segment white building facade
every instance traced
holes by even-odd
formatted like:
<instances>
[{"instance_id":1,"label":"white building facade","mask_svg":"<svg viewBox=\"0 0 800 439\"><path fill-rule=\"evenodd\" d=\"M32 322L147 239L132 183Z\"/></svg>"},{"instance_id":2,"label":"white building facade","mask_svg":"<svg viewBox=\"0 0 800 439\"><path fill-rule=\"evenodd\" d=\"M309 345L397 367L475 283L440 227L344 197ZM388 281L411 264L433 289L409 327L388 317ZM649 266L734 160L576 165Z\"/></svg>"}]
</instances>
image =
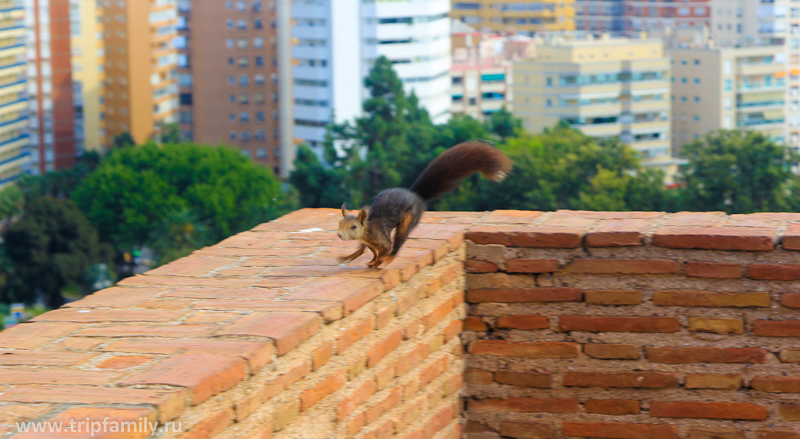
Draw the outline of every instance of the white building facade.
<instances>
[{"instance_id":1,"label":"white building facade","mask_svg":"<svg viewBox=\"0 0 800 439\"><path fill-rule=\"evenodd\" d=\"M292 28L293 47L292 54L293 60L295 138L313 147L322 145L325 135L325 126L331 122L341 123L361 115L362 102L369 97L363 82L375 60L381 56L387 57L403 83L406 93L414 92L435 123L447 122L451 103L450 88L451 45L450 38L450 0L412 0L390 1L335 0L335 9L333 0L294 0L291 13L295 24Z\"/></svg>"}]
</instances>

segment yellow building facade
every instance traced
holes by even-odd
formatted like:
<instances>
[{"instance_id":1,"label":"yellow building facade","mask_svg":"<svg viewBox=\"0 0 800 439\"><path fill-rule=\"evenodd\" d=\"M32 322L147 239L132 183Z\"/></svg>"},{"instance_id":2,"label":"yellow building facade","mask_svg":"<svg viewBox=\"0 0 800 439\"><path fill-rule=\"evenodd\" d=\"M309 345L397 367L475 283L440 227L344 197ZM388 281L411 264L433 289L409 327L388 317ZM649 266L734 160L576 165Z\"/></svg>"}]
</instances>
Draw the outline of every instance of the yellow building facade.
<instances>
[{"instance_id":1,"label":"yellow building facade","mask_svg":"<svg viewBox=\"0 0 800 439\"><path fill-rule=\"evenodd\" d=\"M670 65L660 40L644 39L610 38L606 36L601 38L570 39L559 37L537 40L535 60L519 60L513 64L513 103L515 115L522 118L525 129L531 132L539 132L563 119L589 136L600 138L618 137L641 154L644 166L662 167L669 176L676 172L678 163L673 157L670 140Z\"/></svg>"},{"instance_id":2,"label":"yellow building facade","mask_svg":"<svg viewBox=\"0 0 800 439\"><path fill-rule=\"evenodd\" d=\"M74 101L76 109L76 121L75 132L79 150L90 151L100 151L107 142L103 125L101 121L104 77L103 62L102 16L95 0L70 0L70 18L72 61L72 73L74 93Z\"/></svg>"},{"instance_id":3,"label":"yellow building facade","mask_svg":"<svg viewBox=\"0 0 800 439\"><path fill-rule=\"evenodd\" d=\"M31 153L28 149L29 136L26 132L28 124L28 102L26 88L26 65L25 28L23 24L24 10L20 1L10 0L0 0L0 188L12 182L30 170Z\"/></svg>"},{"instance_id":4,"label":"yellow building facade","mask_svg":"<svg viewBox=\"0 0 800 439\"><path fill-rule=\"evenodd\" d=\"M451 18L458 20L479 30L488 29L494 31L509 31L533 36L536 32L551 31L570 31L575 30L575 0L548 0L512 1L500 2L496 0L452 0Z\"/></svg>"}]
</instances>

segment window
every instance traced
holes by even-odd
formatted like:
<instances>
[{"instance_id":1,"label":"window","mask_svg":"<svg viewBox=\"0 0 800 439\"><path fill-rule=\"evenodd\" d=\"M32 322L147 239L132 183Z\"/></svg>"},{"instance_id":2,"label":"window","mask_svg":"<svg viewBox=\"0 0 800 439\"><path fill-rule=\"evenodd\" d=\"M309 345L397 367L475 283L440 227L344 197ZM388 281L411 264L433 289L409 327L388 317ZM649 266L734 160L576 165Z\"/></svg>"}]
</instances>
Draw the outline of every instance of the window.
<instances>
[{"instance_id":1,"label":"window","mask_svg":"<svg viewBox=\"0 0 800 439\"><path fill-rule=\"evenodd\" d=\"M258 122L265 122L266 120L265 115L266 114L262 111L256 113Z\"/></svg>"},{"instance_id":2,"label":"window","mask_svg":"<svg viewBox=\"0 0 800 439\"><path fill-rule=\"evenodd\" d=\"M694 98L694 102L697 103L701 102L700 101L700 97L699 96L695 96Z\"/></svg>"},{"instance_id":3,"label":"window","mask_svg":"<svg viewBox=\"0 0 800 439\"><path fill-rule=\"evenodd\" d=\"M226 0L226 9L231 10L233 9L233 2L232 0L228 0L227 2Z\"/></svg>"},{"instance_id":4,"label":"window","mask_svg":"<svg viewBox=\"0 0 800 439\"><path fill-rule=\"evenodd\" d=\"M263 20L259 18L255 18L254 21L253 25L254 29L262 29L263 27Z\"/></svg>"},{"instance_id":5,"label":"window","mask_svg":"<svg viewBox=\"0 0 800 439\"><path fill-rule=\"evenodd\" d=\"M682 102L687 102L687 98L686 96L682 96L681 99Z\"/></svg>"},{"instance_id":6,"label":"window","mask_svg":"<svg viewBox=\"0 0 800 439\"><path fill-rule=\"evenodd\" d=\"M694 78L694 84L700 84L700 78Z\"/></svg>"},{"instance_id":7,"label":"window","mask_svg":"<svg viewBox=\"0 0 800 439\"><path fill-rule=\"evenodd\" d=\"M237 1L236 7L237 11L241 12L245 12L247 9L246 2L241 0L239 1Z\"/></svg>"},{"instance_id":8,"label":"window","mask_svg":"<svg viewBox=\"0 0 800 439\"><path fill-rule=\"evenodd\" d=\"M241 67L247 67L248 65L248 57L240 57L239 60L238 65Z\"/></svg>"},{"instance_id":9,"label":"window","mask_svg":"<svg viewBox=\"0 0 800 439\"><path fill-rule=\"evenodd\" d=\"M724 80L726 81L724 82L725 86L725 91L732 91L732 79L729 78Z\"/></svg>"},{"instance_id":10,"label":"window","mask_svg":"<svg viewBox=\"0 0 800 439\"><path fill-rule=\"evenodd\" d=\"M551 77L547 77L546 80L546 85L548 86L552 86L552 79Z\"/></svg>"},{"instance_id":11,"label":"window","mask_svg":"<svg viewBox=\"0 0 800 439\"><path fill-rule=\"evenodd\" d=\"M694 61L694 65L698 66L699 64L700 66L700 61L699 59L695 59Z\"/></svg>"},{"instance_id":12,"label":"window","mask_svg":"<svg viewBox=\"0 0 800 439\"><path fill-rule=\"evenodd\" d=\"M229 48L234 48L235 46L235 42L233 38L228 38L226 41L226 47Z\"/></svg>"},{"instance_id":13,"label":"window","mask_svg":"<svg viewBox=\"0 0 800 439\"><path fill-rule=\"evenodd\" d=\"M263 37L255 37L253 40L253 47L256 48L263 48L264 46L264 41Z\"/></svg>"},{"instance_id":14,"label":"window","mask_svg":"<svg viewBox=\"0 0 800 439\"><path fill-rule=\"evenodd\" d=\"M229 135L230 139L235 141L237 138L237 132L235 131L230 131Z\"/></svg>"},{"instance_id":15,"label":"window","mask_svg":"<svg viewBox=\"0 0 800 439\"><path fill-rule=\"evenodd\" d=\"M231 122L235 122L236 120L236 114L234 113L230 113L229 116L229 121Z\"/></svg>"},{"instance_id":16,"label":"window","mask_svg":"<svg viewBox=\"0 0 800 439\"><path fill-rule=\"evenodd\" d=\"M249 113L247 112L243 112L241 113L240 114L240 121L244 123L248 123L250 119L249 117Z\"/></svg>"},{"instance_id":17,"label":"window","mask_svg":"<svg viewBox=\"0 0 800 439\"><path fill-rule=\"evenodd\" d=\"M245 104L245 105L249 103L249 96L246 94L241 94L239 97L239 103L241 104Z\"/></svg>"},{"instance_id":18,"label":"window","mask_svg":"<svg viewBox=\"0 0 800 439\"><path fill-rule=\"evenodd\" d=\"M239 80L239 84L242 86L247 86L249 82L248 77L247 75L240 75Z\"/></svg>"},{"instance_id":19,"label":"window","mask_svg":"<svg viewBox=\"0 0 800 439\"><path fill-rule=\"evenodd\" d=\"M263 7L262 2L261 0L254 0L252 6L252 10L256 12L260 12L261 11Z\"/></svg>"},{"instance_id":20,"label":"window","mask_svg":"<svg viewBox=\"0 0 800 439\"><path fill-rule=\"evenodd\" d=\"M235 85L235 77L233 76L229 76L228 79L228 84L231 85Z\"/></svg>"},{"instance_id":21,"label":"window","mask_svg":"<svg viewBox=\"0 0 800 439\"><path fill-rule=\"evenodd\" d=\"M680 7L678 10L678 15L682 16L686 16L690 14L690 8L686 7Z\"/></svg>"},{"instance_id":22,"label":"window","mask_svg":"<svg viewBox=\"0 0 800 439\"><path fill-rule=\"evenodd\" d=\"M229 96L229 103L234 103L236 102L236 98L235 95L231 94Z\"/></svg>"},{"instance_id":23,"label":"window","mask_svg":"<svg viewBox=\"0 0 800 439\"><path fill-rule=\"evenodd\" d=\"M226 25L227 29L231 30L234 29L234 21L233 19L230 19L226 20Z\"/></svg>"},{"instance_id":24,"label":"window","mask_svg":"<svg viewBox=\"0 0 800 439\"><path fill-rule=\"evenodd\" d=\"M246 157L250 158L250 151L246 149L242 149L241 151L240 149L240 153ZM244 132L243 133L244 135ZM244 141L244 138L243 139Z\"/></svg>"},{"instance_id":25,"label":"window","mask_svg":"<svg viewBox=\"0 0 800 439\"><path fill-rule=\"evenodd\" d=\"M255 66L264 66L264 58L261 56L256 56L255 59Z\"/></svg>"},{"instance_id":26,"label":"window","mask_svg":"<svg viewBox=\"0 0 800 439\"><path fill-rule=\"evenodd\" d=\"M231 65L231 66L235 64L234 58L233 57L229 57L228 60L228 64Z\"/></svg>"},{"instance_id":27,"label":"window","mask_svg":"<svg viewBox=\"0 0 800 439\"><path fill-rule=\"evenodd\" d=\"M254 80L255 84L260 85L264 85L265 81L265 78L263 74L255 74L254 76Z\"/></svg>"},{"instance_id":28,"label":"window","mask_svg":"<svg viewBox=\"0 0 800 439\"><path fill-rule=\"evenodd\" d=\"M696 115L694 117L694 121L697 122L701 121L700 120L700 116Z\"/></svg>"},{"instance_id":29,"label":"window","mask_svg":"<svg viewBox=\"0 0 800 439\"><path fill-rule=\"evenodd\" d=\"M237 28L240 30L246 30L247 28L247 20L243 19L238 19L237 22Z\"/></svg>"},{"instance_id":30,"label":"window","mask_svg":"<svg viewBox=\"0 0 800 439\"><path fill-rule=\"evenodd\" d=\"M241 140L244 141L249 141L250 139L250 135L248 131L242 131L241 134ZM247 155L249 156L249 150Z\"/></svg>"},{"instance_id":31,"label":"window","mask_svg":"<svg viewBox=\"0 0 800 439\"><path fill-rule=\"evenodd\" d=\"M687 79L686 77L682 77L681 79L681 83L685 83L683 84L687 83Z\"/></svg>"},{"instance_id":32,"label":"window","mask_svg":"<svg viewBox=\"0 0 800 439\"><path fill-rule=\"evenodd\" d=\"M258 104L261 104L265 102L265 97L264 93L256 93L254 96L254 102Z\"/></svg>"},{"instance_id":33,"label":"window","mask_svg":"<svg viewBox=\"0 0 800 439\"><path fill-rule=\"evenodd\" d=\"M552 101L551 99L547 99L546 101L546 105L547 107L551 107L552 105ZM473 99L469 99L472 101L474 101L474 97Z\"/></svg>"},{"instance_id":34,"label":"window","mask_svg":"<svg viewBox=\"0 0 800 439\"><path fill-rule=\"evenodd\" d=\"M248 40L245 38L239 38L237 42L237 47L240 49L246 49L248 45Z\"/></svg>"},{"instance_id":35,"label":"window","mask_svg":"<svg viewBox=\"0 0 800 439\"><path fill-rule=\"evenodd\" d=\"M687 61L685 60L681 60L681 65L687 65Z\"/></svg>"}]
</instances>

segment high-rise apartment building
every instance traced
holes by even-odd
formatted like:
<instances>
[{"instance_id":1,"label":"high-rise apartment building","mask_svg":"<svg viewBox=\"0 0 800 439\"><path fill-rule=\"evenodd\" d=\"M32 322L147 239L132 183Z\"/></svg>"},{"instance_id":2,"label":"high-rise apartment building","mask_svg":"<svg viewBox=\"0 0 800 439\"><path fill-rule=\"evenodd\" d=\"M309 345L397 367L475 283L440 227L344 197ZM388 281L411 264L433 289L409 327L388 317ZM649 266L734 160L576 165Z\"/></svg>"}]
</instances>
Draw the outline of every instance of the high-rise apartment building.
<instances>
[{"instance_id":1,"label":"high-rise apartment building","mask_svg":"<svg viewBox=\"0 0 800 439\"><path fill-rule=\"evenodd\" d=\"M800 91L795 87L790 94L786 95L786 62L781 60L784 55L784 47L779 45L765 45L760 46L733 48L704 47L671 49L669 53L671 58L673 75L673 148L678 152L680 147L693 139L719 129L737 129L758 131L779 142L789 141L793 144L799 144L798 134L789 134L787 125L786 102L800 99ZM795 139L786 139L787 135L794 135Z\"/></svg>"},{"instance_id":2,"label":"high-rise apartment building","mask_svg":"<svg viewBox=\"0 0 800 439\"><path fill-rule=\"evenodd\" d=\"M43 173L74 166L77 151L75 139L75 119L73 101L71 38L70 31L70 0L26 0L25 5L25 22L27 54L27 85L30 113L29 118L30 150L34 173Z\"/></svg>"},{"instance_id":3,"label":"high-rise apartment building","mask_svg":"<svg viewBox=\"0 0 800 439\"><path fill-rule=\"evenodd\" d=\"M32 153L29 149L29 136L26 132L28 121L28 104L26 80L26 63L25 28L23 24L24 9L21 0L0 0L0 187L13 181L23 174L31 171L31 159Z\"/></svg>"},{"instance_id":4,"label":"high-rise apartment building","mask_svg":"<svg viewBox=\"0 0 800 439\"><path fill-rule=\"evenodd\" d=\"M279 93L277 43L276 3L259 0L229 0L205 2L179 2L181 16L179 45L181 53L180 62L181 111L180 120L182 131L200 144L226 144L238 149L245 155L279 173L280 169Z\"/></svg>"},{"instance_id":5,"label":"high-rise apartment building","mask_svg":"<svg viewBox=\"0 0 800 439\"><path fill-rule=\"evenodd\" d=\"M693 28L698 29L709 25L710 15L710 0L663 0L656 2L645 0L576 0L575 6L576 12L576 29L590 31L598 33L603 32L619 35L632 32L649 31L666 28L679 29Z\"/></svg>"},{"instance_id":6,"label":"high-rise apartment building","mask_svg":"<svg viewBox=\"0 0 800 439\"><path fill-rule=\"evenodd\" d=\"M293 57L295 137L312 146L320 145L325 140L325 127L335 115L336 122L351 120L361 114L361 106L368 93L364 85L364 80L375 60L385 55L392 63L407 92L415 91L422 107L426 108L436 123L445 122L449 117L451 100L450 91L450 0L411 0L399 2L366 2L352 0L293 0L292 9L294 46L292 51Z\"/></svg>"},{"instance_id":7,"label":"high-rise apartment building","mask_svg":"<svg viewBox=\"0 0 800 439\"><path fill-rule=\"evenodd\" d=\"M176 27L178 21L176 0L115 0L102 3L105 87L104 103L106 136L110 140L125 132L129 132L137 143L142 143L158 134L164 124L178 123L178 77L177 50L173 43L178 35Z\"/></svg>"},{"instance_id":8,"label":"high-rise apartment building","mask_svg":"<svg viewBox=\"0 0 800 439\"><path fill-rule=\"evenodd\" d=\"M596 39L569 39L554 37L542 40L537 39L535 60L517 60L513 65L513 102L515 115L522 118L525 129L532 132L539 132L563 119L589 136L603 138L618 137L643 155L643 165L661 167L671 176L676 171L678 162L673 159L670 144L670 66L660 40L613 38L606 36Z\"/></svg>"},{"instance_id":9,"label":"high-rise apartment building","mask_svg":"<svg viewBox=\"0 0 800 439\"><path fill-rule=\"evenodd\" d=\"M75 142L77 151L101 151L106 144L105 131L101 121L104 77L103 60L102 16L95 0L70 0L70 24L72 59L72 74Z\"/></svg>"},{"instance_id":10,"label":"high-rise apartment building","mask_svg":"<svg viewBox=\"0 0 800 439\"><path fill-rule=\"evenodd\" d=\"M568 31L575 30L575 0L527 0L507 1L499 2L495 0L452 0L452 17L479 30L506 31L525 34L531 36L538 32L549 31Z\"/></svg>"}]
</instances>

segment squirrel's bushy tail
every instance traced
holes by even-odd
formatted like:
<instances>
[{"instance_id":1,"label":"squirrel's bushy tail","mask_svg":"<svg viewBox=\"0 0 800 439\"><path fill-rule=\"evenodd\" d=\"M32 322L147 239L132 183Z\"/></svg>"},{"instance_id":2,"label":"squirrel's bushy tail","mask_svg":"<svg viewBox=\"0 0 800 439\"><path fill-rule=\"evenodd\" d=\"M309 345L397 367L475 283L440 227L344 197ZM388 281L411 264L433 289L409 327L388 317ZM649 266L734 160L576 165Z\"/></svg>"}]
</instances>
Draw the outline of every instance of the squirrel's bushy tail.
<instances>
[{"instance_id":1,"label":"squirrel's bushy tail","mask_svg":"<svg viewBox=\"0 0 800 439\"><path fill-rule=\"evenodd\" d=\"M448 149L427 166L410 189L427 202L440 196L454 189L467 177L476 172L480 172L487 178L498 182L503 180L511 168L511 161L502 151L482 142L465 142Z\"/></svg>"}]
</instances>

